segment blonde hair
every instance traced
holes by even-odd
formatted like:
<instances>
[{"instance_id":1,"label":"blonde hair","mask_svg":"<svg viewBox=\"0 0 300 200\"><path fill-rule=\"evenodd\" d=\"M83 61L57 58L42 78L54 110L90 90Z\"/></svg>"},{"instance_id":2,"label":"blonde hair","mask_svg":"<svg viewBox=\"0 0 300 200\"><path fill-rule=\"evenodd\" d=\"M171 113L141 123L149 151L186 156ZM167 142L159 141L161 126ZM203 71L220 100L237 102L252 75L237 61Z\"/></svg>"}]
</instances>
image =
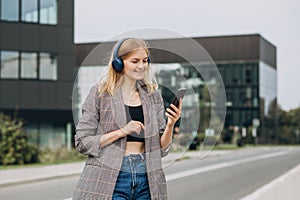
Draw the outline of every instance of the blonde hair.
<instances>
[{"instance_id":1,"label":"blonde hair","mask_svg":"<svg viewBox=\"0 0 300 200\"><path fill-rule=\"evenodd\" d=\"M108 65L108 71L106 76L104 80L100 81L98 84L98 90L99 96L103 95L103 94L107 93L112 96L114 95L116 91L120 86L123 80L123 74L122 72L118 72L114 69L112 65L114 50L116 45L115 45L111 53L110 59ZM134 38L129 38L124 41L120 47L118 53L118 58L119 56L122 60L131 55L135 50L143 48L146 52L149 57L149 51L148 46L146 42L140 39ZM154 77L154 75L152 75L150 63L149 62L149 66L145 71L145 75L142 81L144 86L145 85L147 89L146 91L148 94L152 94L157 87L158 87Z\"/></svg>"}]
</instances>

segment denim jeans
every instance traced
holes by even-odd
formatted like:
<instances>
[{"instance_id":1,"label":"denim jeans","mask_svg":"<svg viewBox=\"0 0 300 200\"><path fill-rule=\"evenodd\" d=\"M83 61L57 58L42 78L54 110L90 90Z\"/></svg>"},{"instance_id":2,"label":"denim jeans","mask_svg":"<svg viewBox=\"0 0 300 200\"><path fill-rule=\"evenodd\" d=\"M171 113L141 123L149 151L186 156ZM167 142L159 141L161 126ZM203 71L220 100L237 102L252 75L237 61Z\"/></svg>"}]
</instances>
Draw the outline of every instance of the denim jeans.
<instances>
[{"instance_id":1,"label":"denim jeans","mask_svg":"<svg viewBox=\"0 0 300 200\"><path fill-rule=\"evenodd\" d=\"M131 154L124 157L122 166L118 176L117 180L113 194L113 200L146 200L151 199L150 194L147 175L146 167L145 154Z\"/></svg>"}]
</instances>

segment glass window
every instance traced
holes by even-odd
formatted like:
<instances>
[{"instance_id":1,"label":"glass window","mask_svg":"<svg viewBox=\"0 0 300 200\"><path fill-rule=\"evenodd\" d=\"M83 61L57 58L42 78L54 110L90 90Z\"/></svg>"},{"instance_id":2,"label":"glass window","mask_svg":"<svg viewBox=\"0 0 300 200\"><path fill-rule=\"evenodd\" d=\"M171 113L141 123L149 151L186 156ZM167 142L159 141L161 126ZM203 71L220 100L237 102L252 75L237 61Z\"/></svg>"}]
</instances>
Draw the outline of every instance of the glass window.
<instances>
[{"instance_id":1,"label":"glass window","mask_svg":"<svg viewBox=\"0 0 300 200\"><path fill-rule=\"evenodd\" d=\"M233 121L233 115L231 110L227 110L226 114L225 123L226 126L230 126L234 124Z\"/></svg>"},{"instance_id":2,"label":"glass window","mask_svg":"<svg viewBox=\"0 0 300 200\"><path fill-rule=\"evenodd\" d=\"M251 72L252 76L251 74L252 79L252 83L258 84L258 63L253 63L252 66L252 74Z\"/></svg>"},{"instance_id":3,"label":"glass window","mask_svg":"<svg viewBox=\"0 0 300 200\"><path fill-rule=\"evenodd\" d=\"M39 75L41 80L57 80L57 58L55 54L45 53L40 53L40 69L39 69L40 74Z\"/></svg>"},{"instance_id":4,"label":"glass window","mask_svg":"<svg viewBox=\"0 0 300 200\"><path fill-rule=\"evenodd\" d=\"M19 15L19 0L1 0L1 20L16 21L20 20L19 19L18 17Z\"/></svg>"},{"instance_id":5,"label":"glass window","mask_svg":"<svg viewBox=\"0 0 300 200\"><path fill-rule=\"evenodd\" d=\"M50 142L52 148L57 148L66 147L66 126L63 124L54 124L53 134L50 141L53 141L52 145Z\"/></svg>"},{"instance_id":6,"label":"glass window","mask_svg":"<svg viewBox=\"0 0 300 200\"><path fill-rule=\"evenodd\" d=\"M40 148L45 148L50 147L52 146L54 142L53 137L53 128L54 128L52 124L50 123L41 123L40 125L39 144Z\"/></svg>"},{"instance_id":7,"label":"glass window","mask_svg":"<svg viewBox=\"0 0 300 200\"><path fill-rule=\"evenodd\" d=\"M37 78L37 53L21 53L21 78Z\"/></svg>"},{"instance_id":8,"label":"glass window","mask_svg":"<svg viewBox=\"0 0 300 200\"><path fill-rule=\"evenodd\" d=\"M225 78L226 76L225 80L225 84L227 85L231 85L232 84L231 80L232 82L233 76L233 71L234 69L232 65L228 64L226 64L225 69Z\"/></svg>"},{"instance_id":9,"label":"glass window","mask_svg":"<svg viewBox=\"0 0 300 200\"><path fill-rule=\"evenodd\" d=\"M259 84L260 82L259 89L259 95L264 101L260 104L263 109L264 107L264 111L265 115L268 115L269 111L268 113L269 110L276 100L277 96L277 70L263 62L260 62L259 71Z\"/></svg>"},{"instance_id":10,"label":"glass window","mask_svg":"<svg viewBox=\"0 0 300 200\"><path fill-rule=\"evenodd\" d=\"M252 82L252 72L251 67L249 63L245 64L244 63L242 78L243 76L243 81L242 79L243 84L251 84Z\"/></svg>"},{"instance_id":11,"label":"glass window","mask_svg":"<svg viewBox=\"0 0 300 200\"><path fill-rule=\"evenodd\" d=\"M29 143L34 144L38 144L39 140L39 135L38 124L26 124L28 125L24 125L24 127L25 133L28 139Z\"/></svg>"},{"instance_id":12,"label":"glass window","mask_svg":"<svg viewBox=\"0 0 300 200\"><path fill-rule=\"evenodd\" d=\"M1 78L13 78L17 79L18 77L18 52L12 51L2 51L1 54Z\"/></svg>"},{"instance_id":13,"label":"glass window","mask_svg":"<svg viewBox=\"0 0 300 200\"><path fill-rule=\"evenodd\" d=\"M224 84L225 84L225 80L226 82L225 77L225 71L226 71L224 67L222 66L224 65L220 65L219 63L218 68L219 71Z\"/></svg>"},{"instance_id":14,"label":"glass window","mask_svg":"<svg viewBox=\"0 0 300 200\"><path fill-rule=\"evenodd\" d=\"M40 23L43 24L57 24L57 0L41 0L40 3Z\"/></svg>"},{"instance_id":15,"label":"glass window","mask_svg":"<svg viewBox=\"0 0 300 200\"><path fill-rule=\"evenodd\" d=\"M22 10L21 11L22 21L27 22L38 22L38 4L37 0L24 0L20 1L22 2L21 6Z\"/></svg>"},{"instance_id":16,"label":"glass window","mask_svg":"<svg viewBox=\"0 0 300 200\"><path fill-rule=\"evenodd\" d=\"M242 67L240 64L232 64L232 74L233 72L232 83L235 84L240 84L240 78L241 80L240 71Z\"/></svg>"},{"instance_id":17,"label":"glass window","mask_svg":"<svg viewBox=\"0 0 300 200\"><path fill-rule=\"evenodd\" d=\"M239 110L234 110L233 112L233 116L232 125L239 125L240 123L240 114Z\"/></svg>"}]
</instances>

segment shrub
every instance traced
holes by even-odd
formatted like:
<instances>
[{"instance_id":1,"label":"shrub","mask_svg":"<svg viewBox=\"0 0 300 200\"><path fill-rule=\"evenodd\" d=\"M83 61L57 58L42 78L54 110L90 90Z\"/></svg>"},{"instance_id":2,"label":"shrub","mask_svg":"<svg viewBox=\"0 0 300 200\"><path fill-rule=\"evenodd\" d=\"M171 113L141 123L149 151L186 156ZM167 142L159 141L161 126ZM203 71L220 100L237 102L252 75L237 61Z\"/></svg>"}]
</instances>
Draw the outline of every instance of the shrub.
<instances>
[{"instance_id":1,"label":"shrub","mask_svg":"<svg viewBox=\"0 0 300 200\"><path fill-rule=\"evenodd\" d=\"M38 162L38 149L35 145L28 144L26 136L23 129L23 124L22 120L18 119L12 119L8 116L0 112L0 152L1 150L0 159L0 165L22 164L29 163Z\"/></svg>"},{"instance_id":2,"label":"shrub","mask_svg":"<svg viewBox=\"0 0 300 200\"><path fill-rule=\"evenodd\" d=\"M39 157L39 161L44 164L53 163L51 164L56 163L66 162L77 161L82 160L86 158L86 156L81 154L75 149L67 150L67 148L52 149L46 148L41 150L40 149Z\"/></svg>"}]
</instances>

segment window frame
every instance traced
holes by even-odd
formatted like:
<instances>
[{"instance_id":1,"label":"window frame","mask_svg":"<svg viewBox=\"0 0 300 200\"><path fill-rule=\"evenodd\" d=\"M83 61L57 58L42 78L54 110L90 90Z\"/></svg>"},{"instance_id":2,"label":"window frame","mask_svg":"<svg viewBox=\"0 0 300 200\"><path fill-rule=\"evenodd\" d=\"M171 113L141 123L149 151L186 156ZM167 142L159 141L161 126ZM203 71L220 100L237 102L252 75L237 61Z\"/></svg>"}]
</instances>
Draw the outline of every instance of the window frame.
<instances>
[{"instance_id":1,"label":"window frame","mask_svg":"<svg viewBox=\"0 0 300 200\"><path fill-rule=\"evenodd\" d=\"M39 69L38 80L45 81L56 81L58 78L58 55L57 53L47 52L39 52L39 57L38 61ZM47 54L51 56L49 57L54 56L55 58L55 62L56 60L55 67L56 69L54 70L56 70L54 79L44 78L41 77L41 66L42 68L41 61L42 61L41 58L41 54Z\"/></svg>"},{"instance_id":2,"label":"window frame","mask_svg":"<svg viewBox=\"0 0 300 200\"><path fill-rule=\"evenodd\" d=\"M53 0L55 3L54 7L55 9L55 19L54 23L51 23L51 20L48 19L46 23L41 21L41 12L42 6L41 8L42 2L44 0L35 0L37 3L37 21L28 21L21 19L23 18L22 13L23 13L22 6L22 0L16 0L18 5L17 16L15 20L3 19L2 18L2 1L4 0L0 0L0 21L3 21L12 23L16 23L33 24L38 24L50 26L54 26L58 25L58 0Z\"/></svg>"},{"instance_id":3,"label":"window frame","mask_svg":"<svg viewBox=\"0 0 300 200\"><path fill-rule=\"evenodd\" d=\"M20 71L19 68L20 62L19 64L20 60L20 56L19 51L9 50L0 50L0 79L4 79L15 80L19 79L19 75ZM17 75L16 79L15 77L2 77L2 69L3 71L2 64L2 53L5 52L13 52L17 54Z\"/></svg>"},{"instance_id":4,"label":"window frame","mask_svg":"<svg viewBox=\"0 0 300 200\"><path fill-rule=\"evenodd\" d=\"M48 81L54 82L58 80L58 53L54 52L47 52L27 51L19 51L7 49L1 49L0 52L0 80L27 80L44 81ZM17 53L17 76L16 78L2 77L1 72L2 74L2 52L13 52ZM40 72L41 68L41 66L40 62L41 62L40 58L40 54L47 54L55 56L56 64L55 62L56 73L55 71L55 76L53 79L41 78ZM36 55L36 61L35 59L37 69L36 74L36 78L30 77L26 78L21 76L22 70L22 54L25 53L35 53Z\"/></svg>"}]
</instances>

